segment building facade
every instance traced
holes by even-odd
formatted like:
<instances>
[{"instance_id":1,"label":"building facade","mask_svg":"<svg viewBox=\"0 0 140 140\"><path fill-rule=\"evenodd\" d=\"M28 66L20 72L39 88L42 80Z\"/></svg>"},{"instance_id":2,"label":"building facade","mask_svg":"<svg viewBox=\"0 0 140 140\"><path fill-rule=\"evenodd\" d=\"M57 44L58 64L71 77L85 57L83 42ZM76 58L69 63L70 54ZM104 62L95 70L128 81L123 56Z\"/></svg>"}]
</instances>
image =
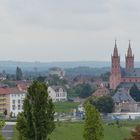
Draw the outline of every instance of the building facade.
<instances>
[{"instance_id":1,"label":"building facade","mask_svg":"<svg viewBox=\"0 0 140 140\"><path fill-rule=\"evenodd\" d=\"M10 115L14 117L16 117L19 113L23 111L23 104L25 97L26 94L23 92L16 92L18 93L13 93L9 94L10 98L9 97L10 101Z\"/></svg>"},{"instance_id":2,"label":"building facade","mask_svg":"<svg viewBox=\"0 0 140 140\"><path fill-rule=\"evenodd\" d=\"M7 113L4 115L9 116L16 117L18 114L19 113L23 111L22 109L23 107L23 100L25 99L26 93L26 92L21 91L17 88L11 88L8 87L4 88L0 88L0 113L3 114L4 114L5 111Z\"/></svg>"},{"instance_id":3,"label":"building facade","mask_svg":"<svg viewBox=\"0 0 140 140\"><path fill-rule=\"evenodd\" d=\"M52 86L50 87L49 85L48 89L48 93L50 97L51 99L52 97L53 102L66 101L67 101L67 93L65 89L63 87L59 86Z\"/></svg>"},{"instance_id":4,"label":"building facade","mask_svg":"<svg viewBox=\"0 0 140 140\"><path fill-rule=\"evenodd\" d=\"M110 89L116 90L115 89L121 84L125 84L123 85L128 84L126 85L130 84L131 85L135 83L136 84L140 85L140 70L139 68L135 68L134 65L134 56L132 52L130 41L129 40L129 44L126 56L125 57L125 68L122 68L120 64L120 54L119 56L117 45L115 40L115 45L113 55L111 57L112 64L111 69L111 73L109 82L110 84Z\"/></svg>"},{"instance_id":5,"label":"building facade","mask_svg":"<svg viewBox=\"0 0 140 140\"><path fill-rule=\"evenodd\" d=\"M129 91L128 91L124 89L120 89L114 94L113 98L112 96L114 103L114 108L115 106L114 111L115 112L119 112L117 113L124 112L139 112L140 110L140 103L135 101L131 96L130 97Z\"/></svg>"}]
</instances>

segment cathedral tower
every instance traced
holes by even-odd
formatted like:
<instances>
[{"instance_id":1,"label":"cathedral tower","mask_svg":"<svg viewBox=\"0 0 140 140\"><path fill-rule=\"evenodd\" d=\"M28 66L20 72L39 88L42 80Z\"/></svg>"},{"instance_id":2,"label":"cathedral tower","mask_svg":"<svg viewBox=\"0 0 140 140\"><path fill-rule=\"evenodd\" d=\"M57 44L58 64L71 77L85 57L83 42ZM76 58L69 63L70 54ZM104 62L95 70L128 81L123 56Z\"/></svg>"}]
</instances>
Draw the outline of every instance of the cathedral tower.
<instances>
[{"instance_id":1,"label":"cathedral tower","mask_svg":"<svg viewBox=\"0 0 140 140\"><path fill-rule=\"evenodd\" d=\"M121 73L120 60L120 56L118 54L118 47L117 49L116 39L115 41L115 45L113 55L111 56L112 64L111 70L110 83L110 88L112 89L116 89L116 87L120 84L121 80Z\"/></svg>"},{"instance_id":2,"label":"cathedral tower","mask_svg":"<svg viewBox=\"0 0 140 140\"><path fill-rule=\"evenodd\" d=\"M134 69L134 55L132 53L131 44L129 40L129 45L126 57L125 60L126 58L126 69L129 70Z\"/></svg>"}]
</instances>

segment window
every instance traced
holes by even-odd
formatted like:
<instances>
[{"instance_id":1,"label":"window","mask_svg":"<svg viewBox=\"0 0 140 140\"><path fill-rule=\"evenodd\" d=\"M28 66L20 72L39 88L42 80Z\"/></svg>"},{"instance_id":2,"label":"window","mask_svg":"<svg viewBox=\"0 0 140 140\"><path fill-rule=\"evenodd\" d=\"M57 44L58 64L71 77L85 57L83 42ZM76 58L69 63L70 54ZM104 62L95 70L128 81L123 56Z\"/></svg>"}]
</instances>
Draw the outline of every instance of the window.
<instances>
[{"instance_id":1,"label":"window","mask_svg":"<svg viewBox=\"0 0 140 140\"><path fill-rule=\"evenodd\" d=\"M18 110L20 110L20 105L18 105Z\"/></svg>"},{"instance_id":2,"label":"window","mask_svg":"<svg viewBox=\"0 0 140 140\"><path fill-rule=\"evenodd\" d=\"M12 103L15 104L15 100L12 100Z\"/></svg>"},{"instance_id":3,"label":"window","mask_svg":"<svg viewBox=\"0 0 140 140\"><path fill-rule=\"evenodd\" d=\"M15 110L15 105L13 105L12 108L12 110Z\"/></svg>"},{"instance_id":4,"label":"window","mask_svg":"<svg viewBox=\"0 0 140 140\"><path fill-rule=\"evenodd\" d=\"M20 100L18 100L18 104L20 104Z\"/></svg>"}]
</instances>

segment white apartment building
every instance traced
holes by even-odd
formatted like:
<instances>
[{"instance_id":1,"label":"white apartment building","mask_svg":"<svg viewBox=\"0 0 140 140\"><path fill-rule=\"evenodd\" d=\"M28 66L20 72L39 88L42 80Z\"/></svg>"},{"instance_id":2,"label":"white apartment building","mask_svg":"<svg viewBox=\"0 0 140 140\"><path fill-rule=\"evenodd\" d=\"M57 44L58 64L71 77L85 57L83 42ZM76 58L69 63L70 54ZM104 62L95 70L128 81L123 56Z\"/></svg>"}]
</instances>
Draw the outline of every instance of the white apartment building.
<instances>
[{"instance_id":1,"label":"white apartment building","mask_svg":"<svg viewBox=\"0 0 140 140\"><path fill-rule=\"evenodd\" d=\"M26 94L27 93L20 92L18 93L10 93L10 112L13 117L17 117L18 113L21 113L23 110L23 104Z\"/></svg>"},{"instance_id":2,"label":"white apartment building","mask_svg":"<svg viewBox=\"0 0 140 140\"><path fill-rule=\"evenodd\" d=\"M66 101L67 101L67 93L65 89L63 87L59 86L52 86L50 87L49 85L48 89L48 93L51 98L52 98L53 102Z\"/></svg>"},{"instance_id":3,"label":"white apartment building","mask_svg":"<svg viewBox=\"0 0 140 140\"><path fill-rule=\"evenodd\" d=\"M0 88L0 112L2 115L5 111L7 112L7 116L17 117L18 113L22 112L23 104L23 100L25 99L26 93L27 92L21 91L17 88L11 88L7 87L5 88Z\"/></svg>"}]
</instances>

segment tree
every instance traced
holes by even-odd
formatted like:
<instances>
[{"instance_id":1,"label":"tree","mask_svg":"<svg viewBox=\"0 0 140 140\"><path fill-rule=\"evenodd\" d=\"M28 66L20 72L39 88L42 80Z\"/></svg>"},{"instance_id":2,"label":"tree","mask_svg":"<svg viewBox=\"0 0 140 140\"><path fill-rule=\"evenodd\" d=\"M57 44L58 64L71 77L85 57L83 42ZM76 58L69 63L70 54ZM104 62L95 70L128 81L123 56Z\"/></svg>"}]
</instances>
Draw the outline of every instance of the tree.
<instances>
[{"instance_id":1,"label":"tree","mask_svg":"<svg viewBox=\"0 0 140 140\"><path fill-rule=\"evenodd\" d=\"M77 97L86 98L90 96L91 96L91 95L95 90L94 86L93 89L90 84L86 83L82 83L84 84L79 84L75 86L70 87L68 90L68 96L71 97Z\"/></svg>"},{"instance_id":2,"label":"tree","mask_svg":"<svg viewBox=\"0 0 140 140\"><path fill-rule=\"evenodd\" d=\"M130 94L133 99L137 102L140 102L140 91L135 83L131 88L130 90Z\"/></svg>"},{"instance_id":3,"label":"tree","mask_svg":"<svg viewBox=\"0 0 140 140\"><path fill-rule=\"evenodd\" d=\"M80 95L81 98L85 98L90 96L92 93L92 89L90 85L86 83L87 84L82 84L82 89Z\"/></svg>"},{"instance_id":4,"label":"tree","mask_svg":"<svg viewBox=\"0 0 140 140\"><path fill-rule=\"evenodd\" d=\"M48 79L45 80L47 80L49 85L52 86L50 85L60 86L64 86L69 83L67 81L66 79L61 79L59 76L55 75L48 75L50 76L46 78Z\"/></svg>"},{"instance_id":5,"label":"tree","mask_svg":"<svg viewBox=\"0 0 140 140\"><path fill-rule=\"evenodd\" d=\"M41 82L45 82L46 77L44 76L39 76L38 78L37 76L37 81Z\"/></svg>"},{"instance_id":6,"label":"tree","mask_svg":"<svg viewBox=\"0 0 140 140\"><path fill-rule=\"evenodd\" d=\"M84 135L83 135L85 140L101 140L103 137L103 129L101 121L100 115L99 113L93 105L88 102L85 104L85 113L86 111L85 120L84 131Z\"/></svg>"},{"instance_id":7,"label":"tree","mask_svg":"<svg viewBox=\"0 0 140 140\"><path fill-rule=\"evenodd\" d=\"M134 130L133 129L131 133L132 137L133 138L123 139L126 140L140 140L140 125L138 125Z\"/></svg>"},{"instance_id":8,"label":"tree","mask_svg":"<svg viewBox=\"0 0 140 140\"><path fill-rule=\"evenodd\" d=\"M101 74L100 78L104 81L109 81L110 72L106 72L106 73Z\"/></svg>"},{"instance_id":9,"label":"tree","mask_svg":"<svg viewBox=\"0 0 140 140\"><path fill-rule=\"evenodd\" d=\"M92 101L93 104L96 108L96 110L97 108L99 112L104 113L112 113L114 108L114 104L113 100L111 96L103 96L96 99L93 99L93 103Z\"/></svg>"},{"instance_id":10,"label":"tree","mask_svg":"<svg viewBox=\"0 0 140 140\"><path fill-rule=\"evenodd\" d=\"M0 123L0 131L1 131L4 126L5 126L5 122L1 120ZM2 136L1 132L0 134L0 140L4 140L6 139Z\"/></svg>"},{"instance_id":11,"label":"tree","mask_svg":"<svg viewBox=\"0 0 140 140\"><path fill-rule=\"evenodd\" d=\"M17 123L16 127L19 132L21 140L47 140L49 135L51 134L55 127L54 120L54 106L52 102L52 99L49 98L47 90L47 86L45 84L35 81L34 81L32 85L29 87L28 91L27 96L24 101L23 108L23 112L19 114L17 119Z\"/></svg>"},{"instance_id":12,"label":"tree","mask_svg":"<svg viewBox=\"0 0 140 140\"><path fill-rule=\"evenodd\" d=\"M16 72L16 80L22 80L23 77L21 68L17 67Z\"/></svg>"}]
</instances>

